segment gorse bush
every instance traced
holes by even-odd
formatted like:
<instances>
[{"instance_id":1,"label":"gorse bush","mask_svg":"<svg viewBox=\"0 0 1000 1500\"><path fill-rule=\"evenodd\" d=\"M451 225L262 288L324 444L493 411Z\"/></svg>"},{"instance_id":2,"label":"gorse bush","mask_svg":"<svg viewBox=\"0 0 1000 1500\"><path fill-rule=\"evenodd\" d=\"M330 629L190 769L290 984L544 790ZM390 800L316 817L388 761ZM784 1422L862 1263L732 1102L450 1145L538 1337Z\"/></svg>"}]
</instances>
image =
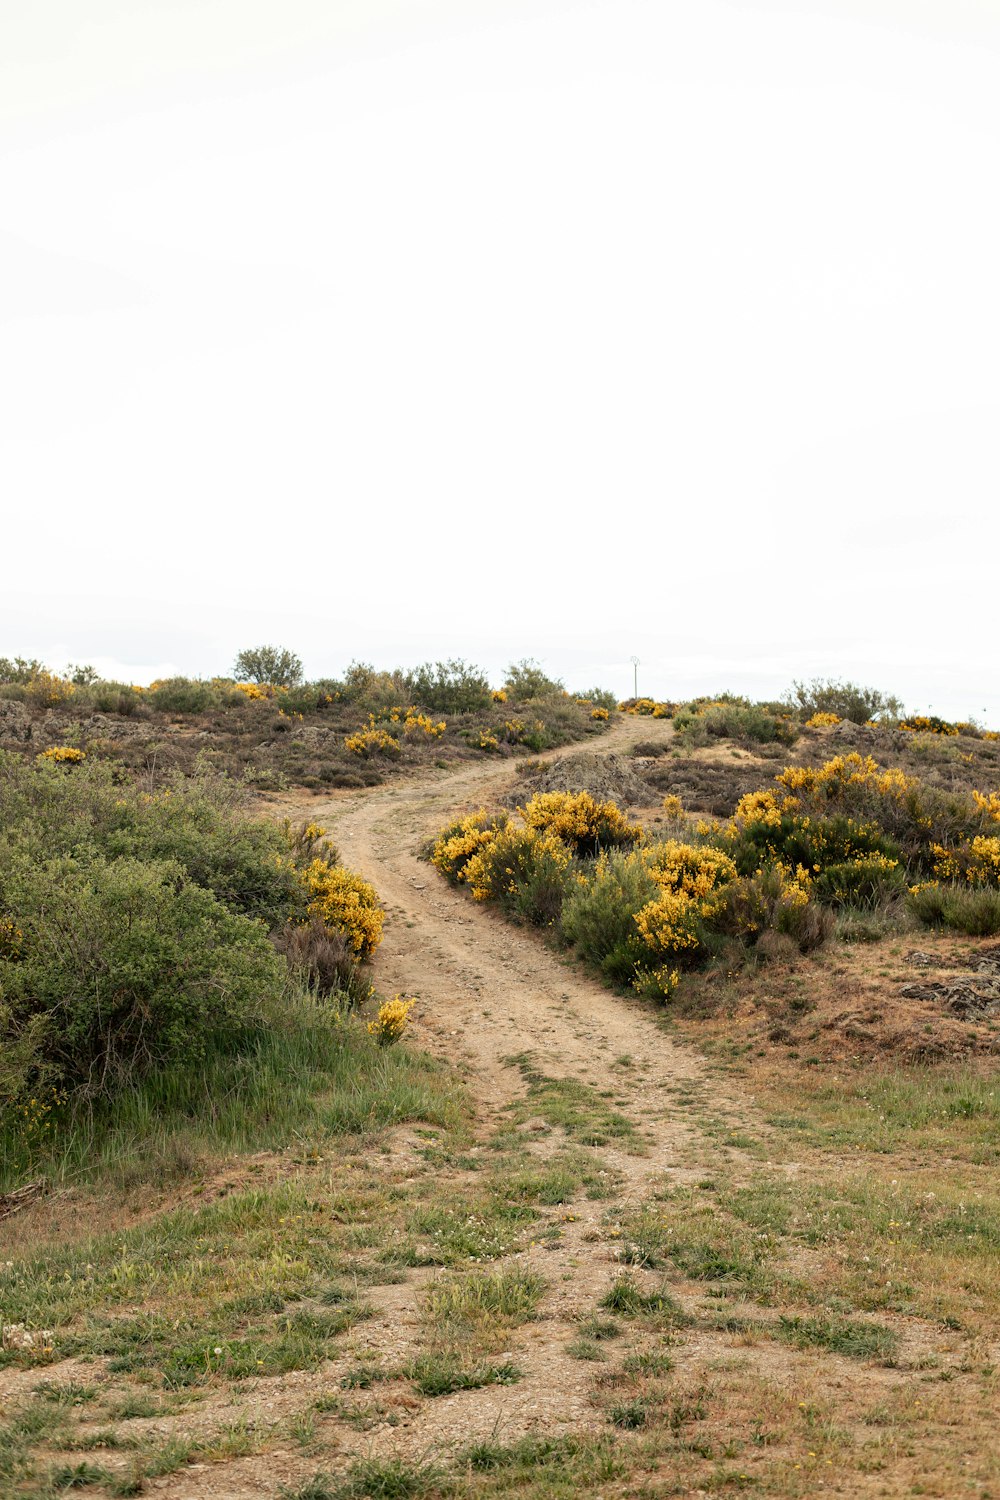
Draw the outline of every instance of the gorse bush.
<instances>
[{"instance_id":1,"label":"gorse bush","mask_svg":"<svg viewBox=\"0 0 1000 1500\"><path fill-rule=\"evenodd\" d=\"M317 858L307 868L304 876L309 896L308 915L319 919L325 927L337 929L344 934L356 957L363 959L369 957L380 943L385 912L373 886L361 877L346 869Z\"/></svg>"},{"instance_id":2,"label":"gorse bush","mask_svg":"<svg viewBox=\"0 0 1000 1500\"><path fill-rule=\"evenodd\" d=\"M572 855L566 844L552 833L507 825L477 851L465 864L460 876L461 881L468 884L475 900L495 902L511 916L542 926L552 926L559 916L566 888L566 879Z\"/></svg>"},{"instance_id":3,"label":"gorse bush","mask_svg":"<svg viewBox=\"0 0 1000 1500\"><path fill-rule=\"evenodd\" d=\"M677 710L677 705L669 702L662 702L646 697L627 699L617 705L619 712L633 715L661 719L671 719Z\"/></svg>"},{"instance_id":4,"label":"gorse bush","mask_svg":"<svg viewBox=\"0 0 1000 1500\"><path fill-rule=\"evenodd\" d=\"M554 792L537 794L523 807L518 809L529 829L552 833L571 848L574 854L592 856L607 848L631 847L642 839L642 829L628 819L613 801L599 801L586 791L578 793Z\"/></svg>"},{"instance_id":5,"label":"gorse bush","mask_svg":"<svg viewBox=\"0 0 1000 1500\"><path fill-rule=\"evenodd\" d=\"M430 856L432 862L452 885L457 885L463 878L468 861L494 839L509 824L509 815L505 812L489 813L484 808L447 826L438 836L433 845Z\"/></svg>"}]
</instances>

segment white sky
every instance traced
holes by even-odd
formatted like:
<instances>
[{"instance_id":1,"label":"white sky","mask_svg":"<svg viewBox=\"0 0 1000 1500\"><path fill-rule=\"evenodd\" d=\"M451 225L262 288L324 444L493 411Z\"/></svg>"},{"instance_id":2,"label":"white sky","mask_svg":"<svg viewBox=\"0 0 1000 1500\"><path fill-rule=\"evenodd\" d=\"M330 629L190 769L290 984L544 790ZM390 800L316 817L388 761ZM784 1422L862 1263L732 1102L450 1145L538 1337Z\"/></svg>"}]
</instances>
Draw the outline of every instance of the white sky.
<instances>
[{"instance_id":1,"label":"white sky","mask_svg":"<svg viewBox=\"0 0 1000 1500\"><path fill-rule=\"evenodd\" d=\"M1000 722L996 653L1000 374L1000 5L982 0L231 0L0 0L0 653L90 661L126 677L226 671L238 647L270 639L298 650L310 675L338 673L353 656L387 665L460 654L495 669L528 653L576 685L631 686L630 654L640 655L640 690L673 696L728 687L768 696L803 674L850 675L900 693L912 706Z\"/></svg>"}]
</instances>

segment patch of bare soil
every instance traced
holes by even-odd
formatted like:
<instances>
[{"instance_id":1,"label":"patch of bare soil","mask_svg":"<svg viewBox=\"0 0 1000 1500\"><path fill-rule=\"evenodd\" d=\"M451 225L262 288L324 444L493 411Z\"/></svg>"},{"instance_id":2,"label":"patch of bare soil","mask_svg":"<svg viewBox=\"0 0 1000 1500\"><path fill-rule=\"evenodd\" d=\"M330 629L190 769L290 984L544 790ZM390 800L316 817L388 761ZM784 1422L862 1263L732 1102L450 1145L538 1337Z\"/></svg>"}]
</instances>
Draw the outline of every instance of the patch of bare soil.
<instances>
[{"instance_id":1,"label":"patch of bare soil","mask_svg":"<svg viewBox=\"0 0 1000 1500\"><path fill-rule=\"evenodd\" d=\"M818 1063L884 1061L911 1064L957 1058L993 1057L1000 1054L1000 970L995 942L942 933L924 932L874 944L836 944L808 958L773 963L752 972L712 972L688 978L682 1002L689 1018L697 1018L697 1033L706 1040L722 1040L738 1026L742 1042L758 1051L790 1051Z\"/></svg>"},{"instance_id":2,"label":"patch of bare soil","mask_svg":"<svg viewBox=\"0 0 1000 1500\"><path fill-rule=\"evenodd\" d=\"M613 752L584 751L561 756L539 765L536 761L527 765L514 788L499 799L506 805L512 807L523 803L536 794L552 792L589 793L597 798L613 800L622 807L650 802L651 790L647 781L637 774L635 760Z\"/></svg>"}]
</instances>

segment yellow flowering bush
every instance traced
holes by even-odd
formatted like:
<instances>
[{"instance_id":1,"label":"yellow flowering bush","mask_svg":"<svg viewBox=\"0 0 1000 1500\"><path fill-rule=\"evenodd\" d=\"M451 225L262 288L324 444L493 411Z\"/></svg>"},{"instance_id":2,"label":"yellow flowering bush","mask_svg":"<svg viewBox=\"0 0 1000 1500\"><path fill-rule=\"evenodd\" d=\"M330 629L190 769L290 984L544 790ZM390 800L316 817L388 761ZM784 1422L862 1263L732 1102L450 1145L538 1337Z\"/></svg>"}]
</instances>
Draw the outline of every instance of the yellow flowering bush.
<instances>
[{"instance_id":1,"label":"yellow flowering bush","mask_svg":"<svg viewBox=\"0 0 1000 1500\"><path fill-rule=\"evenodd\" d=\"M667 702L662 702L646 697L628 699L618 704L618 711L624 713L640 716L647 716L659 719L668 719L672 717L677 705Z\"/></svg>"},{"instance_id":2,"label":"yellow flowering bush","mask_svg":"<svg viewBox=\"0 0 1000 1500\"><path fill-rule=\"evenodd\" d=\"M426 715L412 708L407 710L403 723L403 731L407 739L422 736L428 739L437 739L444 735L447 726L446 721L433 721Z\"/></svg>"},{"instance_id":3,"label":"yellow flowering bush","mask_svg":"<svg viewBox=\"0 0 1000 1500\"><path fill-rule=\"evenodd\" d=\"M591 711L590 716L591 720L605 722L609 721L609 709L602 707L594 707Z\"/></svg>"},{"instance_id":4,"label":"yellow flowering bush","mask_svg":"<svg viewBox=\"0 0 1000 1500\"><path fill-rule=\"evenodd\" d=\"M911 733L928 733L951 737L956 737L963 733L976 733L974 726L966 723L953 723L933 715L929 716L917 715L901 720L898 725L898 729Z\"/></svg>"},{"instance_id":5,"label":"yellow flowering bush","mask_svg":"<svg viewBox=\"0 0 1000 1500\"><path fill-rule=\"evenodd\" d=\"M702 945L701 925L712 918L718 908L720 890L737 876L736 864L723 852L713 847L692 845L675 840L669 840L642 851L643 862L658 888L658 894L635 914L635 922L643 942L661 960L675 960L682 955L692 956Z\"/></svg>"},{"instance_id":6,"label":"yellow flowering bush","mask_svg":"<svg viewBox=\"0 0 1000 1500\"><path fill-rule=\"evenodd\" d=\"M508 700L508 694L505 689L501 688L492 690L491 697L494 704L505 704Z\"/></svg>"},{"instance_id":7,"label":"yellow flowering bush","mask_svg":"<svg viewBox=\"0 0 1000 1500\"><path fill-rule=\"evenodd\" d=\"M459 878L470 887L475 900L496 902L512 915L540 925L552 925L560 914L571 856L568 846L552 833L508 824L467 861Z\"/></svg>"},{"instance_id":8,"label":"yellow flowering bush","mask_svg":"<svg viewBox=\"0 0 1000 1500\"><path fill-rule=\"evenodd\" d=\"M27 684L25 691L29 702L35 706L45 708L57 706L71 699L76 693L75 683L44 670L35 674Z\"/></svg>"},{"instance_id":9,"label":"yellow flowering bush","mask_svg":"<svg viewBox=\"0 0 1000 1500\"><path fill-rule=\"evenodd\" d=\"M389 1046L400 1040L406 1028L410 1012L416 1003L414 999L404 999L397 995L393 1000L385 1002L380 1006L376 1016L367 1025L368 1032L380 1046Z\"/></svg>"},{"instance_id":10,"label":"yellow flowering bush","mask_svg":"<svg viewBox=\"0 0 1000 1500\"><path fill-rule=\"evenodd\" d=\"M579 855L594 855L601 849L632 846L640 842L644 833L639 825L632 823L613 801L598 801L589 793L550 792L538 794L519 810L529 828L552 833Z\"/></svg>"},{"instance_id":11,"label":"yellow flowering bush","mask_svg":"<svg viewBox=\"0 0 1000 1500\"><path fill-rule=\"evenodd\" d=\"M399 741L388 731L376 725L373 718L367 727L345 737L345 746L352 753L368 759L378 756L396 757L401 753Z\"/></svg>"},{"instance_id":12,"label":"yellow flowering bush","mask_svg":"<svg viewBox=\"0 0 1000 1500\"><path fill-rule=\"evenodd\" d=\"M816 711L805 722L807 728L822 728L834 726L842 722L841 716L835 713L826 711Z\"/></svg>"},{"instance_id":13,"label":"yellow flowering bush","mask_svg":"<svg viewBox=\"0 0 1000 1500\"><path fill-rule=\"evenodd\" d=\"M326 927L340 930L346 935L354 955L360 959L369 957L381 941L385 912L373 886L361 877L343 867L318 858L311 861L302 874L309 898L306 914L319 918Z\"/></svg>"},{"instance_id":14,"label":"yellow flowering bush","mask_svg":"<svg viewBox=\"0 0 1000 1500\"><path fill-rule=\"evenodd\" d=\"M957 849L948 849L936 843L931 850L934 857L933 872L937 880L952 880L963 881L971 885L1000 885L1000 837L975 836L967 845Z\"/></svg>"},{"instance_id":15,"label":"yellow flowering bush","mask_svg":"<svg viewBox=\"0 0 1000 1500\"><path fill-rule=\"evenodd\" d=\"M698 928L701 911L699 904L683 891L666 889L634 915L636 925L643 941L657 957L675 959L686 950L696 950L701 945Z\"/></svg>"},{"instance_id":16,"label":"yellow flowering bush","mask_svg":"<svg viewBox=\"0 0 1000 1500\"><path fill-rule=\"evenodd\" d=\"M1000 822L1000 794L996 793L984 794L978 791L973 791L972 796L977 807L982 811L993 821Z\"/></svg>"},{"instance_id":17,"label":"yellow flowering bush","mask_svg":"<svg viewBox=\"0 0 1000 1500\"><path fill-rule=\"evenodd\" d=\"M263 684L252 682L236 682L235 689L249 700L256 701L265 701L274 696L274 689L268 684Z\"/></svg>"},{"instance_id":18,"label":"yellow flowering bush","mask_svg":"<svg viewBox=\"0 0 1000 1500\"><path fill-rule=\"evenodd\" d=\"M819 768L789 766L775 778L778 784L797 796L828 802L848 800L850 796L856 801L858 792L872 793L877 797L900 800L920 787L919 780L897 768L883 768L871 757L853 753L835 757Z\"/></svg>"},{"instance_id":19,"label":"yellow flowering bush","mask_svg":"<svg viewBox=\"0 0 1000 1500\"><path fill-rule=\"evenodd\" d=\"M492 841L509 822L509 816L504 812L494 814L481 809L444 829L433 844L430 856L431 862L451 884L458 884L464 877L464 871L470 859Z\"/></svg>"},{"instance_id":20,"label":"yellow flowering bush","mask_svg":"<svg viewBox=\"0 0 1000 1500\"><path fill-rule=\"evenodd\" d=\"M674 819L678 819L682 817L684 812L683 805L681 798L675 794L668 794L663 798L662 807L667 816Z\"/></svg>"},{"instance_id":21,"label":"yellow flowering bush","mask_svg":"<svg viewBox=\"0 0 1000 1500\"><path fill-rule=\"evenodd\" d=\"M59 764L80 764L86 757L86 753L80 748L69 746L54 746L41 753L37 758L42 761Z\"/></svg>"},{"instance_id":22,"label":"yellow flowering bush","mask_svg":"<svg viewBox=\"0 0 1000 1500\"><path fill-rule=\"evenodd\" d=\"M484 730L479 733L477 744L479 749L490 752L499 750L500 743L497 737L493 733Z\"/></svg>"},{"instance_id":23,"label":"yellow flowering bush","mask_svg":"<svg viewBox=\"0 0 1000 1500\"><path fill-rule=\"evenodd\" d=\"M703 900L720 886L737 877L737 868L732 859L722 851L710 846L699 846L668 839L643 851L644 861L653 879L663 891L678 892L696 900Z\"/></svg>"}]
</instances>

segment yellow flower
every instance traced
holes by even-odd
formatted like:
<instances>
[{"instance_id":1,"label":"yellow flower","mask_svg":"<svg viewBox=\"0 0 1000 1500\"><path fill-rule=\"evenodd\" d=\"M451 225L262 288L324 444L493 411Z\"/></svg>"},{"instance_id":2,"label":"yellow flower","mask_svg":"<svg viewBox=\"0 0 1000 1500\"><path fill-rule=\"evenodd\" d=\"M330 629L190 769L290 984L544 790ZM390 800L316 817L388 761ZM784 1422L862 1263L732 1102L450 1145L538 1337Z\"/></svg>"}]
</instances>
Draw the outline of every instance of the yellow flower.
<instances>
[{"instance_id":1,"label":"yellow flower","mask_svg":"<svg viewBox=\"0 0 1000 1500\"><path fill-rule=\"evenodd\" d=\"M359 876L339 865L331 865L328 861L317 858L308 865L302 877L311 897L306 914L318 917L327 926L344 932L356 957L367 958L380 943L385 913L374 887Z\"/></svg>"},{"instance_id":2,"label":"yellow flower","mask_svg":"<svg viewBox=\"0 0 1000 1500\"><path fill-rule=\"evenodd\" d=\"M410 1011L417 1002L413 999L404 999L400 995L381 1005L375 1018L367 1024L367 1030L380 1045L385 1046L391 1045L399 1040L405 1031Z\"/></svg>"},{"instance_id":3,"label":"yellow flower","mask_svg":"<svg viewBox=\"0 0 1000 1500\"><path fill-rule=\"evenodd\" d=\"M80 748L69 746L54 746L43 752L36 758L40 761L47 761L58 764L78 764L86 758L86 753Z\"/></svg>"}]
</instances>

